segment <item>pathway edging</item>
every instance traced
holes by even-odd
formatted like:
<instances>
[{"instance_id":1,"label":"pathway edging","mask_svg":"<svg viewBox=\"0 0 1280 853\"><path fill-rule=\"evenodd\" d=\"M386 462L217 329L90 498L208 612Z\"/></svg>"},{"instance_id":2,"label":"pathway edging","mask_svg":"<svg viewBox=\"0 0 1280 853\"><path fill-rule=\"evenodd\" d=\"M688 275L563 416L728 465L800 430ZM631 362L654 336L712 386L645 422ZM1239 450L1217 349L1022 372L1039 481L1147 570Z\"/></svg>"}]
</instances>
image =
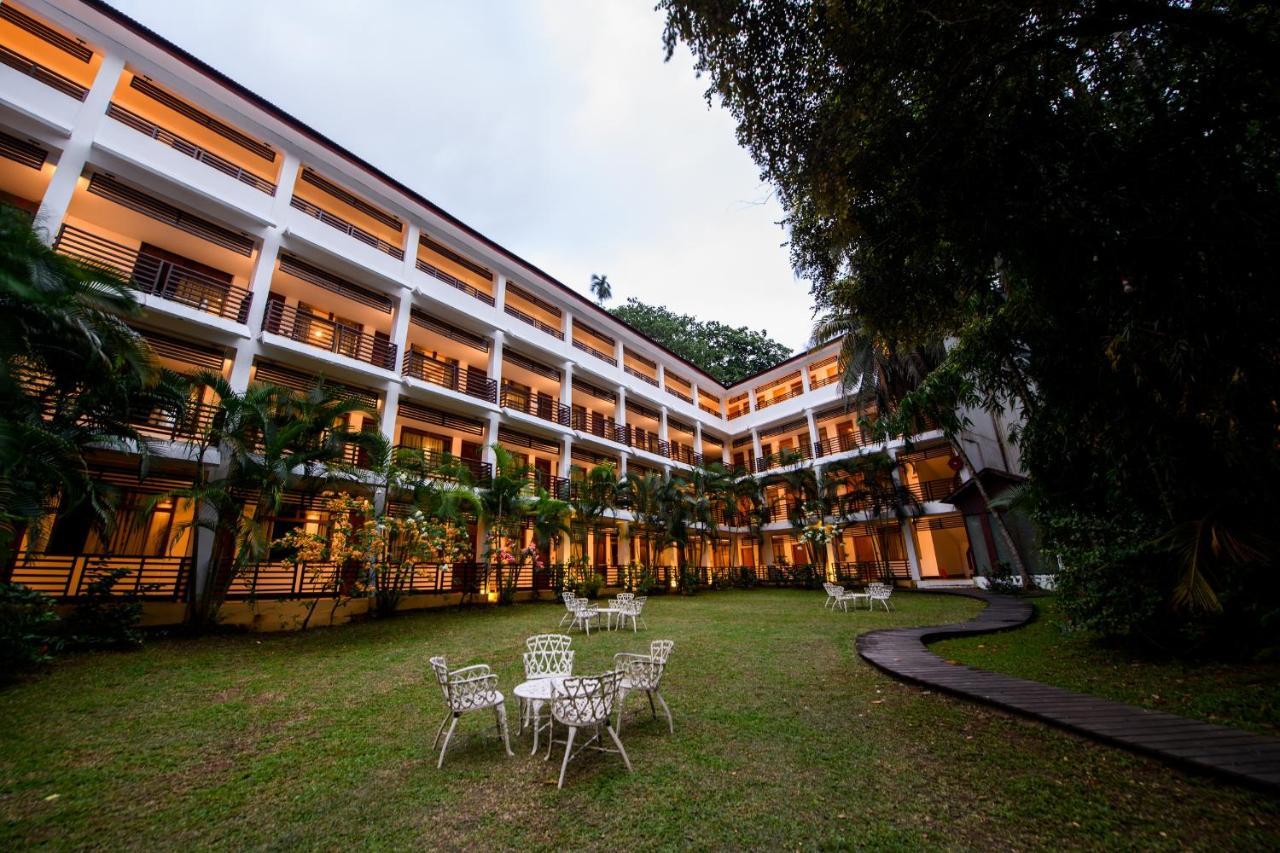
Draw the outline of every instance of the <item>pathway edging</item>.
<instances>
[{"instance_id":1,"label":"pathway edging","mask_svg":"<svg viewBox=\"0 0 1280 853\"><path fill-rule=\"evenodd\" d=\"M1179 765L1273 791L1280 790L1280 739L1134 706L1033 681L961 665L947 663L927 648L926 643L953 637L980 635L1018 628L1028 623L1035 612L1029 599L967 590L930 592L930 594L964 595L986 602L986 608L970 621L936 626L879 630L860 635L856 642L858 654L874 666L898 678L1021 714L1099 741L1124 748Z\"/></svg>"}]
</instances>

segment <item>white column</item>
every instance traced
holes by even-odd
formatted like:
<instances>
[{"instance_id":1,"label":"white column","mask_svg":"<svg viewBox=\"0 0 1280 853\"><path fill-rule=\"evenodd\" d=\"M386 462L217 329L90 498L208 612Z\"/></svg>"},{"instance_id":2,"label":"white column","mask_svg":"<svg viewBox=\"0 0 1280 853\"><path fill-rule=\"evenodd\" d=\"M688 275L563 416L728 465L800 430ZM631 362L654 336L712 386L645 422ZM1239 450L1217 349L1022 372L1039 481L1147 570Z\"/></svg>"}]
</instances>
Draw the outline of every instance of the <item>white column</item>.
<instances>
[{"instance_id":1,"label":"white column","mask_svg":"<svg viewBox=\"0 0 1280 853\"><path fill-rule=\"evenodd\" d=\"M913 526L910 519L902 519L901 524L901 534L904 538L909 570L912 580L918 584L921 579L921 571L913 531Z\"/></svg>"},{"instance_id":2,"label":"white column","mask_svg":"<svg viewBox=\"0 0 1280 853\"><path fill-rule=\"evenodd\" d=\"M697 455L703 454L702 433L702 427L700 421L695 419L694 424L693 452Z\"/></svg>"},{"instance_id":3,"label":"white column","mask_svg":"<svg viewBox=\"0 0 1280 853\"><path fill-rule=\"evenodd\" d=\"M507 279L503 274L495 272L493 286L493 294L495 302L495 308L498 313L504 312Z\"/></svg>"},{"instance_id":4,"label":"white column","mask_svg":"<svg viewBox=\"0 0 1280 853\"><path fill-rule=\"evenodd\" d=\"M572 389L574 367L574 363L570 360L565 360L562 365L562 379L560 391L560 401L561 405L571 410L572 402Z\"/></svg>"},{"instance_id":5,"label":"white column","mask_svg":"<svg viewBox=\"0 0 1280 853\"><path fill-rule=\"evenodd\" d=\"M815 448L818 441L818 433L812 408L806 408L805 413L809 438L809 448L814 459L819 458Z\"/></svg>"},{"instance_id":6,"label":"white column","mask_svg":"<svg viewBox=\"0 0 1280 853\"><path fill-rule=\"evenodd\" d=\"M274 224L267 228L254 265L249 284L251 295L250 309L246 321L251 338L237 342L235 357L229 382L233 390L241 392L247 389L253 358L259 350L259 338L289 208L289 204L300 165L298 157L289 151L284 151L278 186L271 207L271 217Z\"/></svg>"},{"instance_id":7,"label":"white column","mask_svg":"<svg viewBox=\"0 0 1280 853\"><path fill-rule=\"evenodd\" d=\"M43 238L50 246L56 238L74 194L78 181L86 166L95 136L105 117L106 110L124 68L124 57L107 53L102 62L86 97L77 111L71 134L58 160L54 173L43 197L35 219L37 227L45 229Z\"/></svg>"},{"instance_id":8,"label":"white column","mask_svg":"<svg viewBox=\"0 0 1280 853\"><path fill-rule=\"evenodd\" d=\"M398 372L406 351L408 328L411 316L413 292L409 287L402 287L398 296L398 300L393 317L393 325L391 339L397 347L397 353L401 361L393 366L393 370ZM381 422L381 431L392 443L395 439L395 428L400 390L400 382L390 380L387 384ZM411 235L416 242L416 226L410 226Z\"/></svg>"},{"instance_id":9,"label":"white column","mask_svg":"<svg viewBox=\"0 0 1280 853\"><path fill-rule=\"evenodd\" d=\"M562 451L560 459L559 471L558 475L567 479L572 465L572 455L573 437L570 435L565 435L562 439Z\"/></svg>"},{"instance_id":10,"label":"white column","mask_svg":"<svg viewBox=\"0 0 1280 853\"><path fill-rule=\"evenodd\" d=\"M499 398L501 394L501 379L504 345L504 332L499 329L495 329L492 334L492 344L490 349L487 370L488 378L497 382Z\"/></svg>"},{"instance_id":11,"label":"white column","mask_svg":"<svg viewBox=\"0 0 1280 853\"><path fill-rule=\"evenodd\" d=\"M756 395L754 389L748 388L749 406L749 411L755 412L756 408Z\"/></svg>"},{"instance_id":12,"label":"white column","mask_svg":"<svg viewBox=\"0 0 1280 853\"><path fill-rule=\"evenodd\" d=\"M565 311L562 316L562 330L566 344L572 347L573 335L573 316L570 312Z\"/></svg>"},{"instance_id":13,"label":"white column","mask_svg":"<svg viewBox=\"0 0 1280 853\"><path fill-rule=\"evenodd\" d=\"M665 389L665 370L664 366L661 362L657 362L656 369L656 376L659 388Z\"/></svg>"},{"instance_id":14,"label":"white column","mask_svg":"<svg viewBox=\"0 0 1280 853\"><path fill-rule=\"evenodd\" d=\"M662 441L669 441L668 416L668 408L664 405L660 407L659 430L659 439Z\"/></svg>"},{"instance_id":15,"label":"white column","mask_svg":"<svg viewBox=\"0 0 1280 853\"><path fill-rule=\"evenodd\" d=\"M624 452L619 455L619 478L627 476L629 453Z\"/></svg>"},{"instance_id":16,"label":"white column","mask_svg":"<svg viewBox=\"0 0 1280 853\"><path fill-rule=\"evenodd\" d=\"M626 386L619 385L617 388L617 393L615 413L615 421L618 426L625 426L627 421L626 412Z\"/></svg>"},{"instance_id":17,"label":"white column","mask_svg":"<svg viewBox=\"0 0 1280 853\"><path fill-rule=\"evenodd\" d=\"M810 372L807 364L801 365L801 376L803 392L805 394L809 393L811 389L810 382Z\"/></svg>"},{"instance_id":18,"label":"white column","mask_svg":"<svg viewBox=\"0 0 1280 853\"><path fill-rule=\"evenodd\" d=\"M496 453L492 446L498 443L498 437L500 421L500 416L498 412L489 412L487 419L487 425L485 433L484 446L482 455L483 461L496 468Z\"/></svg>"},{"instance_id":19,"label":"white column","mask_svg":"<svg viewBox=\"0 0 1280 853\"><path fill-rule=\"evenodd\" d=\"M751 434L753 453L752 461L754 466L754 460L761 458L762 454L761 445L757 428L751 428ZM753 466L751 470L755 470Z\"/></svg>"}]
</instances>

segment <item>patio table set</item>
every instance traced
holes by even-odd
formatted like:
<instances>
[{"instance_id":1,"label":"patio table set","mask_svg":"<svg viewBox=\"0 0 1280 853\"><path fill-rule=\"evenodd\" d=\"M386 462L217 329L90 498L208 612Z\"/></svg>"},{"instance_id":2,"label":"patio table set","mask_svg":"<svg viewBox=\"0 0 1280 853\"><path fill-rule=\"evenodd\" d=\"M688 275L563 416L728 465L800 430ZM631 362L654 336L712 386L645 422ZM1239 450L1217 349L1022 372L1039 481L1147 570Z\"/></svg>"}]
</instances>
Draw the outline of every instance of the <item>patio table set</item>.
<instances>
[{"instance_id":1,"label":"patio table set","mask_svg":"<svg viewBox=\"0 0 1280 853\"><path fill-rule=\"evenodd\" d=\"M582 628L589 637L593 623L598 627L602 617L605 622L606 630L614 630L616 618L618 628L623 628L630 619L634 634L639 624L647 627L641 614L647 601L647 596L637 596L632 593L620 593L606 605L602 607L588 599L576 596L572 592L566 591L561 593L566 610L559 624L561 628L569 621L569 629Z\"/></svg>"},{"instance_id":2,"label":"patio table set","mask_svg":"<svg viewBox=\"0 0 1280 853\"><path fill-rule=\"evenodd\" d=\"M565 746L557 787L562 787L569 762L587 749L619 754L629 773L633 768L620 738L624 702L629 694L645 692L655 720L659 704L667 719L669 731L675 733L671 712L660 691L665 668L675 644L670 640L653 640L648 654L616 653L612 670L588 676L573 675L574 653L571 636L560 634L540 634L526 639L523 657L525 680L512 689L520 708L520 732L531 728L533 736L531 755L538 754L542 732L546 731L546 761L557 743ZM482 664L449 671L445 658L436 656L430 662L449 710L439 727L432 748L445 736L436 767L441 767L459 719L465 712L491 710L507 754L512 756L503 695L498 689L497 676L488 665ZM556 725L564 728L564 736L556 738ZM583 730L585 740L577 738Z\"/></svg>"},{"instance_id":3,"label":"patio table set","mask_svg":"<svg viewBox=\"0 0 1280 853\"><path fill-rule=\"evenodd\" d=\"M837 607L848 613L848 603L853 602L855 611L859 602L865 601L869 610L874 610L877 602L881 603L886 611L893 609L890 600L893 589L888 583L868 583L863 592L851 591L838 584L830 583L822 584L827 594L827 598L823 608L830 607L833 613Z\"/></svg>"}]
</instances>

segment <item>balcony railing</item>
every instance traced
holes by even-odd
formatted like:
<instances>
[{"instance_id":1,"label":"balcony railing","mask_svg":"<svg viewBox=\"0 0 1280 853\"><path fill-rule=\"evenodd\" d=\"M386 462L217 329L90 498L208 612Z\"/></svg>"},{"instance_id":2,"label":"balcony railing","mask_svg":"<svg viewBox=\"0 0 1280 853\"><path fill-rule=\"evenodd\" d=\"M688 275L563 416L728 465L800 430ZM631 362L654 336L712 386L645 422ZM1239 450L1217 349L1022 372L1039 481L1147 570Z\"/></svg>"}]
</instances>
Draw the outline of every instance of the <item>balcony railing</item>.
<instances>
[{"instance_id":1,"label":"balcony railing","mask_svg":"<svg viewBox=\"0 0 1280 853\"><path fill-rule=\"evenodd\" d=\"M671 443L659 439L656 433L645 430L638 430L627 426L618 428L619 432L619 441L624 444L669 458L671 457Z\"/></svg>"},{"instance_id":2,"label":"balcony railing","mask_svg":"<svg viewBox=\"0 0 1280 853\"><path fill-rule=\"evenodd\" d=\"M699 462L695 461L698 455L693 454L692 448L683 445L671 444L671 453L670 458L676 461L691 465L700 464Z\"/></svg>"},{"instance_id":3,"label":"balcony railing","mask_svg":"<svg viewBox=\"0 0 1280 853\"><path fill-rule=\"evenodd\" d=\"M0 46L0 63L8 66L79 101L84 101L89 91L87 87L81 85L58 73L6 47Z\"/></svg>"},{"instance_id":4,"label":"balcony railing","mask_svg":"<svg viewBox=\"0 0 1280 853\"><path fill-rule=\"evenodd\" d=\"M909 563L905 560L890 560L886 561L841 561L834 564L838 583L864 584L886 579L886 574L893 579L910 579Z\"/></svg>"},{"instance_id":5,"label":"balcony railing","mask_svg":"<svg viewBox=\"0 0 1280 853\"><path fill-rule=\"evenodd\" d=\"M720 409L709 405L705 403L699 402L698 406L701 410L717 417L721 417L722 413Z\"/></svg>"},{"instance_id":6,"label":"balcony railing","mask_svg":"<svg viewBox=\"0 0 1280 853\"><path fill-rule=\"evenodd\" d=\"M835 374L837 375L819 378L810 378L810 389L813 390L832 384L840 380L840 374Z\"/></svg>"},{"instance_id":7,"label":"balcony railing","mask_svg":"<svg viewBox=\"0 0 1280 853\"><path fill-rule=\"evenodd\" d=\"M495 304L494 297L434 266L419 258L415 264L416 268L424 273L441 281L491 306Z\"/></svg>"},{"instance_id":8,"label":"balcony railing","mask_svg":"<svg viewBox=\"0 0 1280 853\"><path fill-rule=\"evenodd\" d=\"M846 452L872 445L871 441L864 436L861 431L829 437L814 443L814 452L817 457L821 457L838 453Z\"/></svg>"},{"instance_id":9,"label":"balcony railing","mask_svg":"<svg viewBox=\"0 0 1280 853\"><path fill-rule=\"evenodd\" d=\"M18 553L9 572L9 580L56 598L77 598L83 596L93 581L114 570L123 569L128 572L113 587L113 594L135 593L150 599L182 599L186 590L190 566L189 557L99 554L84 554L63 556L32 552Z\"/></svg>"},{"instance_id":10,"label":"balcony railing","mask_svg":"<svg viewBox=\"0 0 1280 853\"><path fill-rule=\"evenodd\" d=\"M584 413L574 412L571 419L571 425L573 429L588 433L598 437L618 441L618 428L613 419L601 415L595 412L588 412Z\"/></svg>"},{"instance_id":11,"label":"balcony railing","mask_svg":"<svg viewBox=\"0 0 1280 853\"><path fill-rule=\"evenodd\" d=\"M397 357L397 346L392 342L306 312L299 312L296 307L277 300L270 300L263 321L263 331L281 335L317 348L364 362L383 369L394 370Z\"/></svg>"},{"instance_id":12,"label":"balcony railing","mask_svg":"<svg viewBox=\"0 0 1280 853\"><path fill-rule=\"evenodd\" d=\"M505 313L518 319L558 339L563 340L564 335L562 330L549 325L527 313L510 305L504 305L504 309Z\"/></svg>"},{"instance_id":13,"label":"balcony railing","mask_svg":"<svg viewBox=\"0 0 1280 853\"><path fill-rule=\"evenodd\" d=\"M55 244L55 249L86 264L107 270L126 279L134 289L210 314L242 323L246 322L252 296L251 292L199 271L144 253L70 225L63 225Z\"/></svg>"},{"instance_id":14,"label":"balcony railing","mask_svg":"<svg viewBox=\"0 0 1280 853\"><path fill-rule=\"evenodd\" d=\"M268 195L274 195L276 190L275 184L250 172L223 158L115 103L110 103L107 110L108 116L173 149Z\"/></svg>"},{"instance_id":15,"label":"balcony railing","mask_svg":"<svg viewBox=\"0 0 1280 853\"><path fill-rule=\"evenodd\" d=\"M624 365L624 372L630 375L634 376L655 387L659 384L657 379L641 372L634 368L628 365Z\"/></svg>"},{"instance_id":16,"label":"balcony railing","mask_svg":"<svg viewBox=\"0 0 1280 853\"><path fill-rule=\"evenodd\" d=\"M566 427L570 426L571 409L563 405L558 401L546 395L530 394L504 387L501 396L501 407L516 410Z\"/></svg>"},{"instance_id":17,"label":"balcony railing","mask_svg":"<svg viewBox=\"0 0 1280 853\"><path fill-rule=\"evenodd\" d=\"M434 359L418 351L409 350L404 353L402 375L450 389L493 403L497 403L497 382L481 372L472 370L463 371L456 365Z\"/></svg>"},{"instance_id":18,"label":"balcony railing","mask_svg":"<svg viewBox=\"0 0 1280 853\"><path fill-rule=\"evenodd\" d=\"M922 481L904 485L908 492L918 500L923 501L939 501L944 499L958 488L960 484L959 476Z\"/></svg>"},{"instance_id":19,"label":"balcony railing","mask_svg":"<svg viewBox=\"0 0 1280 853\"><path fill-rule=\"evenodd\" d=\"M539 489L546 490L550 496L563 500L567 500L577 497L577 484L569 479L553 475L549 475L544 472L530 469L526 473L525 478L535 492Z\"/></svg>"},{"instance_id":20,"label":"balcony railing","mask_svg":"<svg viewBox=\"0 0 1280 853\"><path fill-rule=\"evenodd\" d=\"M575 348L585 352L614 366L618 365L615 357L604 352L590 345L575 339L571 342Z\"/></svg>"},{"instance_id":21,"label":"balcony railing","mask_svg":"<svg viewBox=\"0 0 1280 853\"><path fill-rule=\"evenodd\" d=\"M803 389L797 390L793 389L776 396L763 398L757 395L756 402L756 412L793 398L803 395Z\"/></svg>"},{"instance_id":22,"label":"balcony railing","mask_svg":"<svg viewBox=\"0 0 1280 853\"><path fill-rule=\"evenodd\" d=\"M333 214L313 203L295 195L290 202L292 207L376 249L397 259L403 260L404 254L402 249L376 236Z\"/></svg>"},{"instance_id":23,"label":"balcony railing","mask_svg":"<svg viewBox=\"0 0 1280 853\"><path fill-rule=\"evenodd\" d=\"M667 393L680 399L688 403L692 404L693 402L692 396L670 386L665 387Z\"/></svg>"},{"instance_id":24,"label":"balcony railing","mask_svg":"<svg viewBox=\"0 0 1280 853\"><path fill-rule=\"evenodd\" d=\"M395 457L398 464L407 467L411 466L429 476L450 480L457 479L453 472L460 467L464 469L470 474L473 484L483 486L489 484L492 478L492 465L481 460L466 458L401 444L395 447Z\"/></svg>"},{"instance_id":25,"label":"balcony railing","mask_svg":"<svg viewBox=\"0 0 1280 853\"><path fill-rule=\"evenodd\" d=\"M776 452L766 456L758 457L754 460L754 469L757 473L766 471L784 464L789 464L795 461L797 456L801 459L807 460L812 458L811 452L807 446L802 446L798 448Z\"/></svg>"},{"instance_id":26,"label":"balcony railing","mask_svg":"<svg viewBox=\"0 0 1280 853\"><path fill-rule=\"evenodd\" d=\"M170 440L193 439L206 433L213 423L220 410L219 406L204 404L194 404L188 406L180 417L174 417L171 413L153 412L133 422L133 426L141 432L165 438Z\"/></svg>"}]
</instances>

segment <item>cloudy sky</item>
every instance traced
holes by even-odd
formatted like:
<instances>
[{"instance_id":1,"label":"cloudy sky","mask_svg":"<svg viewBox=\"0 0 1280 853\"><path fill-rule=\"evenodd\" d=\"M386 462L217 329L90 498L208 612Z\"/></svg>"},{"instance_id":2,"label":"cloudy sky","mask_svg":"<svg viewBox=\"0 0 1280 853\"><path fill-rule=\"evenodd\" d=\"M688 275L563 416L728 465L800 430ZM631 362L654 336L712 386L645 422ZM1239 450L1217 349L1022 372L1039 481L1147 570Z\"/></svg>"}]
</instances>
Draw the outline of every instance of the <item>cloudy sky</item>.
<instances>
[{"instance_id":1,"label":"cloudy sky","mask_svg":"<svg viewBox=\"0 0 1280 853\"><path fill-rule=\"evenodd\" d=\"M662 20L650 0L363 0L220 0L198 3L164 0L112 0L114 5L404 182L508 248L585 293L592 272L608 274L618 303L629 296L708 319L763 329L792 348L804 347L810 324L809 287L790 270L780 208L735 140L733 122L721 108L709 109L686 50L664 64L661 43Z\"/></svg>"}]
</instances>

